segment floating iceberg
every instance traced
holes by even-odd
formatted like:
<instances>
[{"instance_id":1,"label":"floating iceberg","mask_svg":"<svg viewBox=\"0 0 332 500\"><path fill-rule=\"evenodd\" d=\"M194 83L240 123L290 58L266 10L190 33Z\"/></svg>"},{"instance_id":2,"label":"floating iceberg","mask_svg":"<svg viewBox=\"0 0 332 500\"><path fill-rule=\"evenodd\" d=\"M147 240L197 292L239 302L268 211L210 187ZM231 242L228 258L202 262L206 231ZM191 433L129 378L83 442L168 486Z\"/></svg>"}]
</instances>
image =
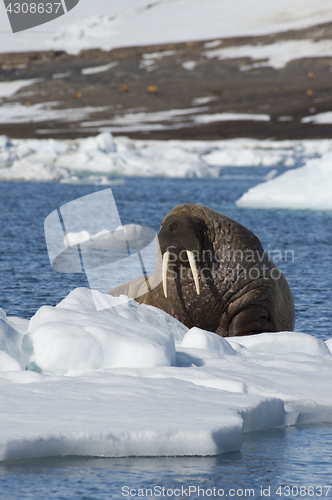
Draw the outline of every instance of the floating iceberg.
<instances>
[{"instance_id":1,"label":"floating iceberg","mask_svg":"<svg viewBox=\"0 0 332 500\"><path fill-rule=\"evenodd\" d=\"M243 433L303 422L332 422L332 395L330 389L332 370L332 344L298 332L282 332L227 339L197 328L189 329L159 309L120 298L115 298L89 289L81 288L73 291L55 307L43 306L30 321L8 317L0 309L0 378L1 394L0 417L0 460L60 455L121 456L211 455L240 450ZM103 304L102 311L97 312L95 304L99 301Z\"/></svg>"},{"instance_id":2,"label":"floating iceberg","mask_svg":"<svg viewBox=\"0 0 332 500\"><path fill-rule=\"evenodd\" d=\"M311 160L303 167L289 171L278 177L253 187L246 192L236 203L238 206L245 207L270 208L308 209L319 210L332 210L332 154L329 152L323 155L321 159Z\"/></svg>"}]
</instances>

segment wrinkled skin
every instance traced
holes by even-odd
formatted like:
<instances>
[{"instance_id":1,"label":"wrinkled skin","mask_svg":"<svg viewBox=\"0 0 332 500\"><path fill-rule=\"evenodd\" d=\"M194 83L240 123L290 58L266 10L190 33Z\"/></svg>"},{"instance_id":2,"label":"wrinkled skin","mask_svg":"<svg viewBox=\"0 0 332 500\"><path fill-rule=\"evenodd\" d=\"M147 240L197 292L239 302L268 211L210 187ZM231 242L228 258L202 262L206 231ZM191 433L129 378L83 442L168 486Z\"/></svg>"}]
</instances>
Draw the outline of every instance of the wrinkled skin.
<instances>
[{"instance_id":1,"label":"wrinkled skin","mask_svg":"<svg viewBox=\"0 0 332 500\"><path fill-rule=\"evenodd\" d=\"M200 205L185 204L172 209L163 221L158 236L161 255L157 261L155 273L149 280L149 291L143 278L121 285L107 293L116 296L123 294L136 298L137 302L158 307L174 317L190 328L194 326L217 333L223 337L249 335L265 332L290 331L294 329L295 313L292 295L286 280L279 269L272 263L257 237L250 231L230 218ZM187 250L191 251L195 258L199 291L199 295L193 277L193 273L188 260ZM168 266L164 286L162 279L162 260L168 250L171 256Z\"/></svg>"}]
</instances>

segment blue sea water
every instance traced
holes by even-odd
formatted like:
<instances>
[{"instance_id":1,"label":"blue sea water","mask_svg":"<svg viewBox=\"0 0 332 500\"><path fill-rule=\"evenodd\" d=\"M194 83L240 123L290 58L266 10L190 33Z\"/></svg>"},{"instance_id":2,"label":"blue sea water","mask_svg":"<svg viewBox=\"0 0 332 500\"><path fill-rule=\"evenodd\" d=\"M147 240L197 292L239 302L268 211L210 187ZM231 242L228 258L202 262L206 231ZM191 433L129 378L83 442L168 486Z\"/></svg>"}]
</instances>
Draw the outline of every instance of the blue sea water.
<instances>
[{"instance_id":1,"label":"blue sea water","mask_svg":"<svg viewBox=\"0 0 332 500\"><path fill-rule=\"evenodd\" d=\"M111 459L66 457L4 463L0 464L0 499L36 499L43 498L93 499L124 498L122 487L126 485L138 493L139 488L152 488L158 485L171 489L193 486L209 489L217 487L231 498L245 498L245 488L254 488L254 497L285 498L332 498L332 467L332 427L327 425L278 429L245 435L242 452L215 457L141 458ZM182 203L199 203L226 214L250 229L256 234L284 273L292 290L296 307L296 330L308 333L324 340L331 338L331 283L332 213L320 211L247 209L236 207L235 200L251 187L264 180L266 168L224 168L223 177L216 179L201 179L129 178L121 185L112 186L115 201L123 224L136 223L159 229L160 222L171 208ZM56 183L9 183L0 183L1 238L0 243L0 305L8 315L29 318L44 304L55 305L77 286L89 286L85 275L56 273L50 266L44 236L44 219L55 209L70 201L105 188L91 185L64 185ZM177 496L184 499L189 492L185 490ZM161 493L155 497L166 498L171 496ZM198 494L191 490L191 498L198 498Z\"/></svg>"},{"instance_id":2,"label":"blue sea water","mask_svg":"<svg viewBox=\"0 0 332 500\"><path fill-rule=\"evenodd\" d=\"M273 499L332 498L332 455L331 451L332 425L317 425L311 426L292 427L261 432L245 434L241 452L211 457L138 457L120 458L60 457L0 463L0 499L27 500L63 499L80 500L140 498L268 498Z\"/></svg>"}]
</instances>

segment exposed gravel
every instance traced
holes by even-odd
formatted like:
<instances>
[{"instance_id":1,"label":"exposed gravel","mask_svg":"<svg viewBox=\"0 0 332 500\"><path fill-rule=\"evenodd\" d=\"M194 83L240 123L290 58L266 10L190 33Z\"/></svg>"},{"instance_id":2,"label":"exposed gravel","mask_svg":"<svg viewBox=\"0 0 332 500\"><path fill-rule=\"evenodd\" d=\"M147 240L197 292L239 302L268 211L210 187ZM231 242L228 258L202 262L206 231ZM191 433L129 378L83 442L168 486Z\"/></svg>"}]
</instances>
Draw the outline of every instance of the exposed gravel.
<instances>
[{"instance_id":1,"label":"exposed gravel","mask_svg":"<svg viewBox=\"0 0 332 500\"><path fill-rule=\"evenodd\" d=\"M87 50L76 56L69 55L65 52L35 52L0 54L0 82L36 78L40 80L0 101L0 125L0 133L18 138L37 137L72 138L98 134L101 127L108 127L115 134L158 139L217 139L237 137L247 137L284 139L332 137L332 125L317 125L301 122L302 117L332 110L332 57L295 59L279 70L267 66L242 72L239 68L254 63L250 58L220 60L205 56L207 41L117 49L107 52L99 50ZM268 44L284 40L330 40L332 35L332 22L303 30L286 32L267 36L230 38L222 40L222 48L245 45ZM59 110L58 117L49 116L41 110L37 122L14 123L1 118L6 117L13 105L20 104L31 111L31 118L35 109L34 105L52 102L51 110ZM271 121L238 120L196 124L192 116L216 113L242 113L270 115ZM172 110L191 110L171 118L164 115L154 115L144 127L137 127L137 113L157 113ZM109 65L104 71L81 71L87 68L99 67ZM123 128L124 115L131 114L126 119L127 128ZM152 54L164 52L163 57ZM66 113L60 111L66 109L74 110ZM206 101L197 98L212 97ZM158 130L162 126L167 128Z\"/></svg>"}]
</instances>

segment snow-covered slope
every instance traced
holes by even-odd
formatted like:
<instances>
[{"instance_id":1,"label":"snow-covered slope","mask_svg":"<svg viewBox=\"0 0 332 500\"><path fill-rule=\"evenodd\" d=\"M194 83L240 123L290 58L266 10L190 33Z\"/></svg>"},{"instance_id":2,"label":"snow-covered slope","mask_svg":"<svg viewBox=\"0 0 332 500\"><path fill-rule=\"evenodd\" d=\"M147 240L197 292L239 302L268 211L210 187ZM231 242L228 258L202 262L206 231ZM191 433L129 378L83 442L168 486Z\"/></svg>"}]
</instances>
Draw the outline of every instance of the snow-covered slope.
<instances>
[{"instance_id":1,"label":"snow-covered slope","mask_svg":"<svg viewBox=\"0 0 332 500\"><path fill-rule=\"evenodd\" d=\"M212 455L241 449L242 433L302 422L332 422L332 397L330 389L332 370L331 341L324 342L309 335L296 332L272 333L226 340L212 333L195 328L190 330L160 310L81 288L74 291L56 307L42 307L30 321L8 318L0 309L0 395L0 460L60 455L122 456L142 455ZM97 312L95 305L100 300L104 310Z\"/></svg>"},{"instance_id":2,"label":"snow-covered slope","mask_svg":"<svg viewBox=\"0 0 332 500\"><path fill-rule=\"evenodd\" d=\"M332 57L332 40L326 40L316 41L308 39L303 40L289 40L272 43L264 45L260 44L254 45L243 45L225 48L221 45L217 48L211 50L207 50L204 54L209 58L228 59L233 59L247 57L260 62L242 66L239 70L244 71L264 67L272 67L278 70L286 66L289 61L296 59L322 57Z\"/></svg>"},{"instance_id":3,"label":"snow-covered slope","mask_svg":"<svg viewBox=\"0 0 332 500\"><path fill-rule=\"evenodd\" d=\"M201 40L243 35L262 34L287 30L293 28L302 28L332 20L332 8L330 0L295 0L291 3L287 0L276 2L260 0L205 0L130 0L96 0L92 3L88 0L80 0L79 4L68 13L48 24L15 34L11 33L9 21L6 15L4 4L0 4L0 26L1 36L0 51L5 52L32 50L63 49L76 54L83 49L97 47L107 50L117 47L195 40Z\"/></svg>"}]
</instances>

